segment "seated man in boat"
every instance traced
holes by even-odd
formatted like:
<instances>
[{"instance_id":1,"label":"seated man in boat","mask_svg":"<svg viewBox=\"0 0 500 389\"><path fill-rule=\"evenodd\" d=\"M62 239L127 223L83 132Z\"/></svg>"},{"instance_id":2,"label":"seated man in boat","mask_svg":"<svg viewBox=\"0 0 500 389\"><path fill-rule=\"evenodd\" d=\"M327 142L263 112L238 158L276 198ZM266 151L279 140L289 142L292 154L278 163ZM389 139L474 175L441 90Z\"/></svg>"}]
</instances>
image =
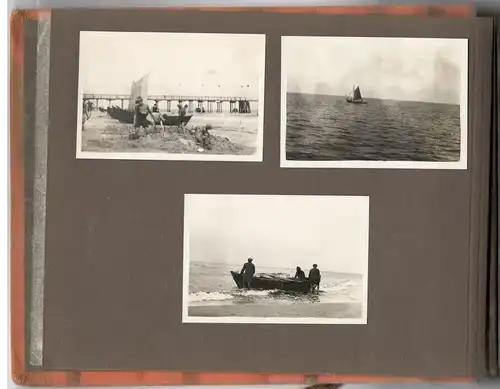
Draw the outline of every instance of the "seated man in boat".
<instances>
[{"instance_id":1,"label":"seated man in boat","mask_svg":"<svg viewBox=\"0 0 500 389\"><path fill-rule=\"evenodd\" d=\"M296 273L294 277L294 278L299 280L300 281L305 281L306 279L304 271L302 271L300 267L297 266L296 269Z\"/></svg>"},{"instance_id":2,"label":"seated man in boat","mask_svg":"<svg viewBox=\"0 0 500 389\"><path fill-rule=\"evenodd\" d=\"M251 288L253 277L255 273L255 265L251 262L253 262L253 258L248 258L247 262L244 264L240 272L243 276L243 287L249 289Z\"/></svg>"},{"instance_id":3,"label":"seated man in boat","mask_svg":"<svg viewBox=\"0 0 500 389\"><path fill-rule=\"evenodd\" d=\"M313 268L309 270L309 275L308 279L311 286L311 291L319 291L319 286L321 279L321 275L320 271L317 267L317 264L313 264Z\"/></svg>"},{"instance_id":4,"label":"seated man in boat","mask_svg":"<svg viewBox=\"0 0 500 389\"><path fill-rule=\"evenodd\" d=\"M139 136L139 130L141 127L144 128L145 134L148 135L148 129L151 124L148 118L149 115L153 116L151 111L148 105L143 102L143 98L140 96L138 96L135 101L134 122L135 138L137 139Z\"/></svg>"}]
</instances>

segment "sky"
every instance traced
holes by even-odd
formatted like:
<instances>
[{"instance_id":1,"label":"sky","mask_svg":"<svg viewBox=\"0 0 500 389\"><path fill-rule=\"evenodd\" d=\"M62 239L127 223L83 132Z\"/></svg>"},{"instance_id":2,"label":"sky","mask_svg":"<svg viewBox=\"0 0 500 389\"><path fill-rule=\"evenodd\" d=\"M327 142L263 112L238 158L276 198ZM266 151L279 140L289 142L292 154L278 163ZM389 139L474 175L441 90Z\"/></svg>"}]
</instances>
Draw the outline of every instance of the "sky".
<instances>
[{"instance_id":1,"label":"sky","mask_svg":"<svg viewBox=\"0 0 500 389\"><path fill-rule=\"evenodd\" d=\"M85 31L80 34L80 79L82 93L107 94L130 94L132 80L136 81L146 74L150 74L149 79L148 94L187 95L227 95L257 99L260 80L263 76L265 63L265 35L235 34L155 33L133 32L93 32Z\"/></svg>"},{"instance_id":2,"label":"sky","mask_svg":"<svg viewBox=\"0 0 500 389\"><path fill-rule=\"evenodd\" d=\"M461 82L461 74L467 72L467 39L391 38L341 37L283 37L283 63L286 70L287 92L321 94L344 96L351 92L353 85L359 85L363 97L385 99L460 104Z\"/></svg>"},{"instance_id":3,"label":"sky","mask_svg":"<svg viewBox=\"0 0 500 389\"><path fill-rule=\"evenodd\" d=\"M345 273L366 274L368 257L368 198L361 196L324 196L240 195L190 195L185 196L185 226L188 238L190 260L208 262L225 262L233 264L243 264L249 256L253 258L257 273L260 266L294 270L297 265L306 270L310 269L313 263L317 263L320 270Z\"/></svg>"}]
</instances>

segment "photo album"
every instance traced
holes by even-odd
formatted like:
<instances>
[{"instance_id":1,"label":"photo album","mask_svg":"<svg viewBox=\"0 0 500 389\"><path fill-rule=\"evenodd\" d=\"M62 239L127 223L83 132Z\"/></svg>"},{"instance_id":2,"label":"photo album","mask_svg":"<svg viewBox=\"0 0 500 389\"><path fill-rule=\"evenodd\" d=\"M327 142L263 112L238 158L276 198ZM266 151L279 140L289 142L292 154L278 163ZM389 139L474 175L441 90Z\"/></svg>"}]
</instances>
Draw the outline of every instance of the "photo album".
<instances>
[{"instance_id":1,"label":"photo album","mask_svg":"<svg viewBox=\"0 0 500 389\"><path fill-rule=\"evenodd\" d=\"M477 15L472 6L444 6L293 7L16 10L11 17L10 149L11 153L11 308L12 380L21 386L128 386L382 382L470 382L499 375L498 264L498 19Z\"/></svg>"}]
</instances>

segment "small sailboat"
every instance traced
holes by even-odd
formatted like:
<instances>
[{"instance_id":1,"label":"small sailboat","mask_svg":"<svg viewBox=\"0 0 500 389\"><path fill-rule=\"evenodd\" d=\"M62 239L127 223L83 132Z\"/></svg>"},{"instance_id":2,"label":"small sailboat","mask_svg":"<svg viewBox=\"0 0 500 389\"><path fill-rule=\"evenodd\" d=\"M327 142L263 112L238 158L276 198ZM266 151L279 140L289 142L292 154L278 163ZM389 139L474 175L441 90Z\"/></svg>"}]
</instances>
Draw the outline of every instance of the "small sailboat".
<instances>
[{"instance_id":1,"label":"small sailboat","mask_svg":"<svg viewBox=\"0 0 500 389\"><path fill-rule=\"evenodd\" d=\"M363 99L361 94L359 86L355 86L357 87L353 87L353 89L351 93L347 96L346 95L346 100L348 103L359 104L367 104L367 101Z\"/></svg>"}]
</instances>

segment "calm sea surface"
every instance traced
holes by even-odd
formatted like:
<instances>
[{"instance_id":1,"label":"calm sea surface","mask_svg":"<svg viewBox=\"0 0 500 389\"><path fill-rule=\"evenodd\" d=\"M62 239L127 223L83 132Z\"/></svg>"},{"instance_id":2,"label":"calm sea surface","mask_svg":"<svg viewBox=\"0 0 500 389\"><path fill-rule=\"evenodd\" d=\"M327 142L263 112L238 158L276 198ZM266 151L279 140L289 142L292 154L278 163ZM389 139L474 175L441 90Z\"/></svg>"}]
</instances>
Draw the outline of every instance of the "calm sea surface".
<instances>
[{"instance_id":1,"label":"calm sea surface","mask_svg":"<svg viewBox=\"0 0 500 389\"><path fill-rule=\"evenodd\" d=\"M344 97L338 96L295 94L287 93L287 123L286 146L287 160L359 160L394 161L460 161L460 105L454 105L371 99L367 99L368 104L357 105L347 103Z\"/></svg>"}]
</instances>

